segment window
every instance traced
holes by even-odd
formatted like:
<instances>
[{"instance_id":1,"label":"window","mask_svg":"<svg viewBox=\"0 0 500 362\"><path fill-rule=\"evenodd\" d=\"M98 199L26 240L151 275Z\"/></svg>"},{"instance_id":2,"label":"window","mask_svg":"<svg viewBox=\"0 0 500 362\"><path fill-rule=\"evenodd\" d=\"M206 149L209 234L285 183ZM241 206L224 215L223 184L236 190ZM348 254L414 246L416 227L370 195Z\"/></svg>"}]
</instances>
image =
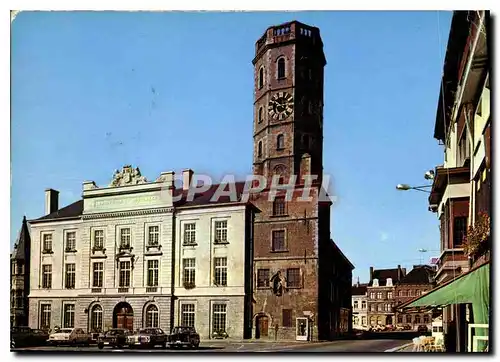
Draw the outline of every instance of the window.
<instances>
[{"instance_id":1,"label":"window","mask_svg":"<svg viewBox=\"0 0 500 362\"><path fill-rule=\"evenodd\" d=\"M264 82L264 69L262 66L259 70L258 83L258 88L261 89L263 88Z\"/></svg>"},{"instance_id":2,"label":"window","mask_svg":"<svg viewBox=\"0 0 500 362\"><path fill-rule=\"evenodd\" d=\"M377 299L383 299L383 295L382 292L377 292Z\"/></svg>"},{"instance_id":3,"label":"window","mask_svg":"<svg viewBox=\"0 0 500 362\"><path fill-rule=\"evenodd\" d=\"M102 307L99 305L94 305L91 310L91 323L90 328L92 333L101 332L102 330L103 314Z\"/></svg>"},{"instance_id":4,"label":"window","mask_svg":"<svg viewBox=\"0 0 500 362\"><path fill-rule=\"evenodd\" d=\"M24 302L23 291L21 290L16 290L15 295L15 302L14 304L16 308L23 308Z\"/></svg>"},{"instance_id":5,"label":"window","mask_svg":"<svg viewBox=\"0 0 500 362\"><path fill-rule=\"evenodd\" d=\"M376 321L375 317L371 316L373 317L370 317L370 325L373 325L371 326L375 325Z\"/></svg>"},{"instance_id":6,"label":"window","mask_svg":"<svg viewBox=\"0 0 500 362\"><path fill-rule=\"evenodd\" d=\"M269 287L269 269L259 269L257 272L257 287L260 288L265 288Z\"/></svg>"},{"instance_id":7,"label":"window","mask_svg":"<svg viewBox=\"0 0 500 362\"><path fill-rule=\"evenodd\" d=\"M392 309L390 304L385 304L385 310L386 312L390 312L391 310Z\"/></svg>"},{"instance_id":8,"label":"window","mask_svg":"<svg viewBox=\"0 0 500 362\"><path fill-rule=\"evenodd\" d=\"M408 295L409 297L413 297L414 295L414 291L412 290L408 290Z\"/></svg>"},{"instance_id":9,"label":"window","mask_svg":"<svg viewBox=\"0 0 500 362\"><path fill-rule=\"evenodd\" d=\"M362 316L362 325L365 326L366 326L367 322L367 317L366 316Z\"/></svg>"},{"instance_id":10,"label":"window","mask_svg":"<svg viewBox=\"0 0 500 362\"><path fill-rule=\"evenodd\" d=\"M404 323L403 322L403 317L402 315L398 315L397 319L397 323L400 324Z\"/></svg>"},{"instance_id":11,"label":"window","mask_svg":"<svg viewBox=\"0 0 500 362\"><path fill-rule=\"evenodd\" d=\"M284 135L280 134L277 137L276 149L279 150L280 150L284 149L285 145L284 139Z\"/></svg>"},{"instance_id":12,"label":"window","mask_svg":"<svg viewBox=\"0 0 500 362\"><path fill-rule=\"evenodd\" d=\"M459 217L454 217L453 230L453 247L458 247L463 244L463 239L466 234L467 230L467 217L465 216L461 216Z\"/></svg>"},{"instance_id":13,"label":"window","mask_svg":"<svg viewBox=\"0 0 500 362\"><path fill-rule=\"evenodd\" d=\"M258 121L260 124L263 120L263 107L260 107L258 111Z\"/></svg>"},{"instance_id":14,"label":"window","mask_svg":"<svg viewBox=\"0 0 500 362\"><path fill-rule=\"evenodd\" d=\"M103 267L104 263L102 262L94 262L93 265L93 287L100 288L102 288L103 284Z\"/></svg>"},{"instance_id":15,"label":"window","mask_svg":"<svg viewBox=\"0 0 500 362\"><path fill-rule=\"evenodd\" d=\"M41 304L40 308L41 312L40 328L43 329L50 329L51 313L51 305L49 304Z\"/></svg>"},{"instance_id":16,"label":"window","mask_svg":"<svg viewBox=\"0 0 500 362\"><path fill-rule=\"evenodd\" d=\"M44 234L43 237L43 252L51 252L52 250L52 234Z\"/></svg>"},{"instance_id":17,"label":"window","mask_svg":"<svg viewBox=\"0 0 500 362\"><path fill-rule=\"evenodd\" d=\"M354 303L353 308L358 309L358 301L354 301Z\"/></svg>"},{"instance_id":18,"label":"window","mask_svg":"<svg viewBox=\"0 0 500 362\"><path fill-rule=\"evenodd\" d=\"M393 292L391 291L389 292L387 292L387 299L392 299L393 297Z\"/></svg>"},{"instance_id":19,"label":"window","mask_svg":"<svg viewBox=\"0 0 500 362\"><path fill-rule=\"evenodd\" d=\"M414 323L417 324L421 323L420 322L420 315L415 315L414 319Z\"/></svg>"},{"instance_id":20,"label":"window","mask_svg":"<svg viewBox=\"0 0 500 362\"><path fill-rule=\"evenodd\" d=\"M120 230L120 248L130 248L131 238L130 228L124 228Z\"/></svg>"},{"instance_id":21,"label":"window","mask_svg":"<svg viewBox=\"0 0 500 362\"><path fill-rule=\"evenodd\" d=\"M220 221L215 221L215 243L226 243L227 241L227 220L224 220Z\"/></svg>"},{"instance_id":22,"label":"window","mask_svg":"<svg viewBox=\"0 0 500 362\"><path fill-rule=\"evenodd\" d=\"M285 197L276 197L273 203L273 215L276 216L281 216L286 214L286 204Z\"/></svg>"},{"instance_id":23,"label":"window","mask_svg":"<svg viewBox=\"0 0 500 362\"><path fill-rule=\"evenodd\" d=\"M280 58L278 61L278 79L282 79L285 78L285 60L284 58Z\"/></svg>"},{"instance_id":24,"label":"window","mask_svg":"<svg viewBox=\"0 0 500 362\"><path fill-rule=\"evenodd\" d=\"M149 226L148 229L148 245L151 246L155 246L159 245L159 226L155 225L156 226Z\"/></svg>"},{"instance_id":25,"label":"window","mask_svg":"<svg viewBox=\"0 0 500 362\"><path fill-rule=\"evenodd\" d=\"M194 286L195 284L195 258L185 258L187 259L183 259L183 285L188 287L190 286Z\"/></svg>"},{"instance_id":26,"label":"window","mask_svg":"<svg viewBox=\"0 0 500 362\"><path fill-rule=\"evenodd\" d=\"M226 305L224 304L214 304L213 307L213 332L224 331L226 331Z\"/></svg>"},{"instance_id":27,"label":"window","mask_svg":"<svg viewBox=\"0 0 500 362\"><path fill-rule=\"evenodd\" d=\"M226 286L227 284L227 258L225 257L217 257L214 259L215 269L215 285L222 286Z\"/></svg>"},{"instance_id":28,"label":"window","mask_svg":"<svg viewBox=\"0 0 500 362\"><path fill-rule=\"evenodd\" d=\"M193 304L182 304L181 309L181 324L182 326L195 327L195 305Z\"/></svg>"},{"instance_id":29,"label":"window","mask_svg":"<svg viewBox=\"0 0 500 362\"><path fill-rule=\"evenodd\" d=\"M406 297L407 295L407 291L405 290L400 290L399 292L399 296L402 297Z\"/></svg>"},{"instance_id":30,"label":"window","mask_svg":"<svg viewBox=\"0 0 500 362\"><path fill-rule=\"evenodd\" d=\"M416 290L416 296L420 296L422 294L421 290Z\"/></svg>"},{"instance_id":31,"label":"window","mask_svg":"<svg viewBox=\"0 0 500 362\"><path fill-rule=\"evenodd\" d=\"M148 328L158 328L159 326L159 314L158 309L155 305L151 304L146 309L146 323L145 327Z\"/></svg>"},{"instance_id":32,"label":"window","mask_svg":"<svg viewBox=\"0 0 500 362\"><path fill-rule=\"evenodd\" d=\"M196 243L196 223L187 223L185 224L184 225L184 244L187 245L192 245Z\"/></svg>"},{"instance_id":33,"label":"window","mask_svg":"<svg viewBox=\"0 0 500 362\"><path fill-rule=\"evenodd\" d=\"M273 231L272 232L272 250L275 251L286 251L285 238L285 230L275 230Z\"/></svg>"},{"instance_id":34,"label":"window","mask_svg":"<svg viewBox=\"0 0 500 362\"><path fill-rule=\"evenodd\" d=\"M104 247L104 230L95 230L94 233L94 249L98 250L102 250Z\"/></svg>"},{"instance_id":35,"label":"window","mask_svg":"<svg viewBox=\"0 0 500 362\"><path fill-rule=\"evenodd\" d=\"M292 327L292 309L283 309L282 312L282 326L285 327Z\"/></svg>"},{"instance_id":36,"label":"window","mask_svg":"<svg viewBox=\"0 0 500 362\"><path fill-rule=\"evenodd\" d=\"M430 319L429 314L428 316L427 314L423 316L423 323L426 324L430 323Z\"/></svg>"},{"instance_id":37,"label":"window","mask_svg":"<svg viewBox=\"0 0 500 362\"><path fill-rule=\"evenodd\" d=\"M76 232L67 232L66 235L66 243L65 250L68 251L72 251L76 250Z\"/></svg>"},{"instance_id":38,"label":"window","mask_svg":"<svg viewBox=\"0 0 500 362\"><path fill-rule=\"evenodd\" d=\"M63 328L74 328L75 307L75 305L73 304L65 304L64 307L63 326Z\"/></svg>"},{"instance_id":39,"label":"window","mask_svg":"<svg viewBox=\"0 0 500 362\"><path fill-rule=\"evenodd\" d=\"M370 299L375 299L375 292L370 292Z\"/></svg>"},{"instance_id":40,"label":"window","mask_svg":"<svg viewBox=\"0 0 500 362\"><path fill-rule=\"evenodd\" d=\"M371 311L376 311L376 305L374 304L372 304L370 308Z\"/></svg>"},{"instance_id":41,"label":"window","mask_svg":"<svg viewBox=\"0 0 500 362\"><path fill-rule=\"evenodd\" d=\"M65 267L65 288L68 289L74 289L75 287L75 280L76 268L74 263L70 263L72 264L66 264Z\"/></svg>"},{"instance_id":42,"label":"window","mask_svg":"<svg viewBox=\"0 0 500 362\"><path fill-rule=\"evenodd\" d=\"M148 274L147 285L151 287L154 286L158 286L159 266L159 261L157 260L148 260L147 266L148 270Z\"/></svg>"},{"instance_id":43,"label":"window","mask_svg":"<svg viewBox=\"0 0 500 362\"><path fill-rule=\"evenodd\" d=\"M259 158L262 157L262 141L259 141L258 146L258 156Z\"/></svg>"},{"instance_id":44,"label":"window","mask_svg":"<svg viewBox=\"0 0 500 362\"><path fill-rule=\"evenodd\" d=\"M298 288L301 286L300 273L300 269L298 268L289 268L291 269L287 269L287 279L286 277L287 283L287 287L290 288Z\"/></svg>"},{"instance_id":45,"label":"window","mask_svg":"<svg viewBox=\"0 0 500 362\"><path fill-rule=\"evenodd\" d=\"M52 265L43 265L42 268L42 288L46 288L49 289L51 288L52 274Z\"/></svg>"},{"instance_id":46,"label":"window","mask_svg":"<svg viewBox=\"0 0 500 362\"><path fill-rule=\"evenodd\" d=\"M378 306L378 311L383 311L383 306L384 305L380 304Z\"/></svg>"},{"instance_id":47,"label":"window","mask_svg":"<svg viewBox=\"0 0 500 362\"><path fill-rule=\"evenodd\" d=\"M119 264L120 268L119 275L119 287L128 287L130 286L130 282L131 262L129 261L121 261Z\"/></svg>"},{"instance_id":48,"label":"window","mask_svg":"<svg viewBox=\"0 0 500 362\"><path fill-rule=\"evenodd\" d=\"M361 307L362 309L366 309L366 301L362 301L361 303Z\"/></svg>"},{"instance_id":49,"label":"window","mask_svg":"<svg viewBox=\"0 0 500 362\"><path fill-rule=\"evenodd\" d=\"M406 323L412 323L412 320L411 315L407 315L406 318Z\"/></svg>"}]
</instances>

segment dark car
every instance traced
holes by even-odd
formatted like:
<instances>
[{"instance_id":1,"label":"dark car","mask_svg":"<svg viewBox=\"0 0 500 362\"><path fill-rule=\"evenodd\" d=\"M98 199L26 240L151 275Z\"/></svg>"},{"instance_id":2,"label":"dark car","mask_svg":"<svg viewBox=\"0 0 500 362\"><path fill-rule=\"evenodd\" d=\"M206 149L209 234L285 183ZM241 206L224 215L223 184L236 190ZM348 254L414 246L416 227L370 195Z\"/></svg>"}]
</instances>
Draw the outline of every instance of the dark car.
<instances>
[{"instance_id":1,"label":"dark car","mask_svg":"<svg viewBox=\"0 0 500 362\"><path fill-rule=\"evenodd\" d=\"M182 326L176 326L172 331L169 337L168 343L170 348L174 348L181 347L185 346L193 348L198 348L200 343L200 336L196 331L194 327Z\"/></svg>"},{"instance_id":2,"label":"dark car","mask_svg":"<svg viewBox=\"0 0 500 362\"><path fill-rule=\"evenodd\" d=\"M49 337L48 332L38 329L32 329L28 327L11 327L11 348L31 347L36 346L42 346L46 344Z\"/></svg>"},{"instance_id":3,"label":"dark car","mask_svg":"<svg viewBox=\"0 0 500 362\"><path fill-rule=\"evenodd\" d=\"M419 325L417 328L417 332L422 333L427 333L428 331L428 327L425 325Z\"/></svg>"},{"instance_id":4,"label":"dark car","mask_svg":"<svg viewBox=\"0 0 500 362\"><path fill-rule=\"evenodd\" d=\"M103 349L106 345L113 348L121 348L127 344L127 338L130 333L129 330L125 329L115 328L117 329L111 329L104 333L104 334L99 336L97 345L99 349Z\"/></svg>"},{"instance_id":5,"label":"dark car","mask_svg":"<svg viewBox=\"0 0 500 362\"><path fill-rule=\"evenodd\" d=\"M145 329L140 329L137 333L128 337L128 344L131 348L138 347L147 347L151 348L159 345L165 348L168 341L168 337L161 328L143 328Z\"/></svg>"}]
</instances>

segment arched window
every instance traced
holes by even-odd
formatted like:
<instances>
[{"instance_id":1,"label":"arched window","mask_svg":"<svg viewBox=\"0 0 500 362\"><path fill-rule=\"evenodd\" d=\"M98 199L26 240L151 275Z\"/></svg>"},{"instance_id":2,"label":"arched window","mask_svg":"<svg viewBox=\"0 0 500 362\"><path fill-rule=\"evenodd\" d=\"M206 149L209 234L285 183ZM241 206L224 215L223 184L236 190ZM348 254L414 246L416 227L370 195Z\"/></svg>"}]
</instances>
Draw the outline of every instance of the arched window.
<instances>
[{"instance_id":1,"label":"arched window","mask_svg":"<svg viewBox=\"0 0 500 362\"><path fill-rule=\"evenodd\" d=\"M277 150L284 149L284 136L283 134L279 134L277 137L277 144L276 148L279 149Z\"/></svg>"},{"instance_id":2,"label":"arched window","mask_svg":"<svg viewBox=\"0 0 500 362\"><path fill-rule=\"evenodd\" d=\"M259 89L263 88L264 82L264 69L262 66L259 70L258 85Z\"/></svg>"},{"instance_id":3,"label":"arched window","mask_svg":"<svg viewBox=\"0 0 500 362\"><path fill-rule=\"evenodd\" d=\"M354 309L358 309L358 301L354 301L354 307L353 305Z\"/></svg>"},{"instance_id":4,"label":"arched window","mask_svg":"<svg viewBox=\"0 0 500 362\"><path fill-rule=\"evenodd\" d=\"M278 175L280 176L278 181L280 185L284 183L284 179L286 171L285 166L281 165L277 165L274 169L273 171L274 175Z\"/></svg>"},{"instance_id":5,"label":"arched window","mask_svg":"<svg viewBox=\"0 0 500 362\"><path fill-rule=\"evenodd\" d=\"M400 324L404 323L403 322L403 317L402 315L398 315L397 319L397 323Z\"/></svg>"},{"instance_id":6,"label":"arched window","mask_svg":"<svg viewBox=\"0 0 500 362\"><path fill-rule=\"evenodd\" d=\"M278 76L277 74L278 79L282 79L285 78L285 60L284 58L280 58L279 60L278 58Z\"/></svg>"},{"instance_id":7,"label":"arched window","mask_svg":"<svg viewBox=\"0 0 500 362\"><path fill-rule=\"evenodd\" d=\"M426 313L423 317L423 322L424 324L428 324L430 321L429 315L427 314Z\"/></svg>"},{"instance_id":8,"label":"arched window","mask_svg":"<svg viewBox=\"0 0 500 362\"><path fill-rule=\"evenodd\" d=\"M361 303L361 307L362 309L366 309L366 301L362 301Z\"/></svg>"},{"instance_id":9,"label":"arched window","mask_svg":"<svg viewBox=\"0 0 500 362\"><path fill-rule=\"evenodd\" d=\"M102 332L103 315L103 311L101 306L99 305L94 305L91 310L91 321L90 326L91 332L96 333Z\"/></svg>"},{"instance_id":10,"label":"arched window","mask_svg":"<svg viewBox=\"0 0 500 362\"><path fill-rule=\"evenodd\" d=\"M263 120L263 109L261 106L258 111L258 121L260 124Z\"/></svg>"},{"instance_id":11,"label":"arched window","mask_svg":"<svg viewBox=\"0 0 500 362\"><path fill-rule=\"evenodd\" d=\"M262 141L259 141L258 146L258 156L259 158L262 157Z\"/></svg>"},{"instance_id":12,"label":"arched window","mask_svg":"<svg viewBox=\"0 0 500 362\"><path fill-rule=\"evenodd\" d=\"M373 317L370 317L370 325L373 325L371 326L375 325L376 322L375 317L371 316Z\"/></svg>"},{"instance_id":13,"label":"arched window","mask_svg":"<svg viewBox=\"0 0 500 362\"><path fill-rule=\"evenodd\" d=\"M149 305L146 310L146 327L153 328L158 328L159 326L159 315L158 308L154 305Z\"/></svg>"},{"instance_id":14,"label":"arched window","mask_svg":"<svg viewBox=\"0 0 500 362\"><path fill-rule=\"evenodd\" d=\"M420 315L415 315L414 319L414 323L417 324L421 323L420 322Z\"/></svg>"}]
</instances>

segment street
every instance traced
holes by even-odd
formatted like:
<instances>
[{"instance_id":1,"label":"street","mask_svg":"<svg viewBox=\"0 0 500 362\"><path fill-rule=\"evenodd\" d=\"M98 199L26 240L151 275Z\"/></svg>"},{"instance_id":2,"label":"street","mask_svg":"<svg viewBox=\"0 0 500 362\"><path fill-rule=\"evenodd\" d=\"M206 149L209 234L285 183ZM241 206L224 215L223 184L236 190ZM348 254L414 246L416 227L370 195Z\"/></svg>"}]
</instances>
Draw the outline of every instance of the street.
<instances>
[{"instance_id":1,"label":"street","mask_svg":"<svg viewBox=\"0 0 500 362\"><path fill-rule=\"evenodd\" d=\"M121 353L125 352L130 353L173 353L178 352L182 353L203 352L228 352L232 353L237 352L317 352L321 353L336 352L350 352L365 353L382 352L411 342L407 340L384 339L374 340L343 340L324 342L307 343L303 342L229 342L226 341L202 343L198 349L164 349L160 348L150 349L114 349L106 348L100 351L96 346L84 347L59 347L49 346L25 348L12 350L12 351L25 353L34 352L52 352L101 353Z\"/></svg>"}]
</instances>

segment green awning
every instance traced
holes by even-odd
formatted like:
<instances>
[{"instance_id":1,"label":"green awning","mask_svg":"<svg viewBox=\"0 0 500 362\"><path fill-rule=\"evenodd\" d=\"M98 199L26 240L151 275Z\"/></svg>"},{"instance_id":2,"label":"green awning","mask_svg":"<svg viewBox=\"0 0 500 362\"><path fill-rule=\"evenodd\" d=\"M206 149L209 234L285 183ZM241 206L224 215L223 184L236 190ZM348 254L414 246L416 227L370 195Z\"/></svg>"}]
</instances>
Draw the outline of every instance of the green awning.
<instances>
[{"instance_id":1,"label":"green awning","mask_svg":"<svg viewBox=\"0 0 500 362\"><path fill-rule=\"evenodd\" d=\"M489 324L490 285L490 263L488 262L468 272L445 284L430 291L402 308L442 306L454 304L464 304L468 303L472 304L474 324ZM478 330L475 335L483 335L484 331Z\"/></svg>"}]
</instances>

